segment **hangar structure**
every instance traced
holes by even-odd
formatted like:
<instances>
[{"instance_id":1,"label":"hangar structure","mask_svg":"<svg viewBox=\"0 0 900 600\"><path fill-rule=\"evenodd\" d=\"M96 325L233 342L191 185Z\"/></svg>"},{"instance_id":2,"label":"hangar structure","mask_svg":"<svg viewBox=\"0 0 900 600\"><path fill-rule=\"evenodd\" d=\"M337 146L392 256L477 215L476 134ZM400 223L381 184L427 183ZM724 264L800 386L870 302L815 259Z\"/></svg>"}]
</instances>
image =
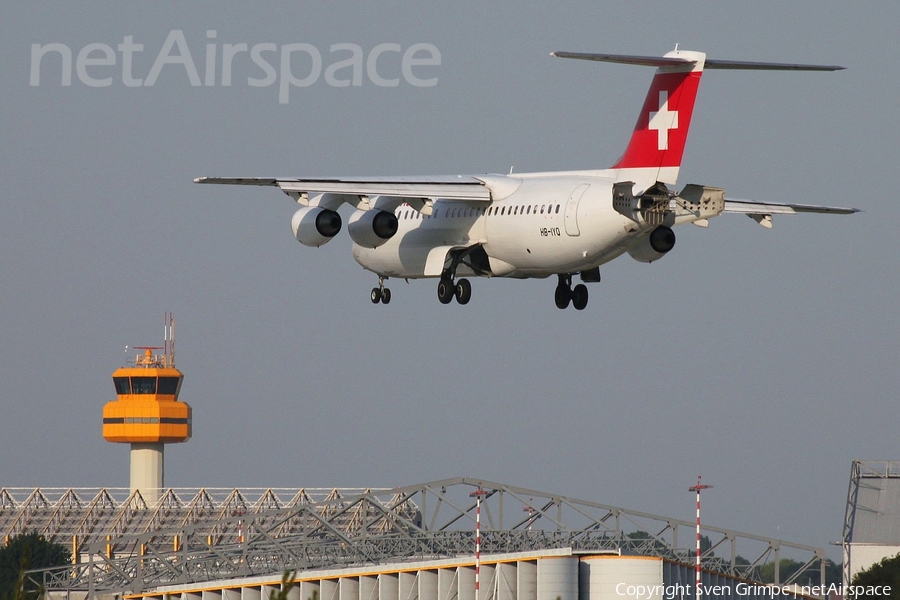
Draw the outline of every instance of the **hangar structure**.
<instances>
[{"instance_id":1,"label":"hangar structure","mask_svg":"<svg viewBox=\"0 0 900 600\"><path fill-rule=\"evenodd\" d=\"M292 591L298 599L315 590L322 600L545 600L580 600L604 598L605 572L628 572L635 580L692 587L696 522L660 516L476 478L456 478L390 489L334 490L326 494L298 490L291 496L270 490L258 495L235 489L225 497L196 490L191 498L169 489L153 507L143 503L138 490L116 506L94 500L79 507L72 489L54 503L34 502L38 490L22 505L6 490L0 490L0 526L6 535L37 529L53 541L72 542L77 551L75 565L32 573L54 595L71 598L115 594L156 600L165 597L230 599L267 597L267 589L277 589L283 572L294 571L301 586ZM701 532L709 541L702 554L704 584L719 582L733 592L726 597L754 598L754 594L734 591L737 585L759 582L764 564L774 565L774 584L824 583L826 550L706 525ZM784 557L799 561L805 566L786 580L777 570ZM476 491L481 498L480 538L481 566L475 557ZM480 599L472 595L474 576L480 565L485 581Z\"/></svg>"},{"instance_id":2,"label":"hangar structure","mask_svg":"<svg viewBox=\"0 0 900 600\"><path fill-rule=\"evenodd\" d=\"M843 530L843 573L844 585L848 585L856 574L887 558L900 554L900 461L879 460L875 461L855 460L852 465Z\"/></svg>"}]
</instances>

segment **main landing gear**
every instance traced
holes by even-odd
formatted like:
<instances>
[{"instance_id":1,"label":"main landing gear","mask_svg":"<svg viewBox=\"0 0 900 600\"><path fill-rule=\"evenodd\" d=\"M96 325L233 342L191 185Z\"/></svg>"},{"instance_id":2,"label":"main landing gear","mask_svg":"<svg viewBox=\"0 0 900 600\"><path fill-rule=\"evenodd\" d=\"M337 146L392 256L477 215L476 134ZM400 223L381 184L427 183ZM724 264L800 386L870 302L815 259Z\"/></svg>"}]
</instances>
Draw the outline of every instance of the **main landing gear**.
<instances>
[{"instance_id":1,"label":"main landing gear","mask_svg":"<svg viewBox=\"0 0 900 600\"><path fill-rule=\"evenodd\" d=\"M583 284L579 284L571 288L572 278L571 274L558 274L559 282L555 291L555 300L556 306L560 309L566 309L571 302L572 306L577 310L582 310L587 306L588 300L588 288Z\"/></svg>"},{"instance_id":2,"label":"main landing gear","mask_svg":"<svg viewBox=\"0 0 900 600\"><path fill-rule=\"evenodd\" d=\"M384 287L384 277L379 277L379 286L372 289L370 297L373 304L377 304L380 302L384 304L389 304L391 299L391 292L389 288Z\"/></svg>"},{"instance_id":3,"label":"main landing gear","mask_svg":"<svg viewBox=\"0 0 900 600\"><path fill-rule=\"evenodd\" d=\"M461 263L471 267L478 275L479 269L473 257L481 259L475 251L480 250L483 255L483 249L479 246L474 246L463 251L450 253L451 261L449 266L444 269L438 284L437 293L439 301L443 304L449 304L455 297L458 304L465 305L470 301L472 290L470 282L464 278L459 279L454 283L457 268ZM482 260L487 261L487 257L485 253Z\"/></svg>"},{"instance_id":4,"label":"main landing gear","mask_svg":"<svg viewBox=\"0 0 900 600\"><path fill-rule=\"evenodd\" d=\"M471 283L466 279L460 279L454 284L453 279L445 275L439 280L437 291L439 301L443 304L448 304L455 298L460 305L464 305L468 303L471 298Z\"/></svg>"}]
</instances>

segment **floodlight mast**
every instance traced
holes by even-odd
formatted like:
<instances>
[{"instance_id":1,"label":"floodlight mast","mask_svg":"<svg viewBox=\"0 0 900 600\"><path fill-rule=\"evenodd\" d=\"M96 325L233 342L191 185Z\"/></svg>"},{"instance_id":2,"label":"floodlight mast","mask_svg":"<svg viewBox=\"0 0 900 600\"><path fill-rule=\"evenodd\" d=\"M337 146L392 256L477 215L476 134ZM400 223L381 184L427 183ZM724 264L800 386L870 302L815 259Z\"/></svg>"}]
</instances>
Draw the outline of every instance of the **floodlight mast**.
<instances>
[{"instance_id":1,"label":"floodlight mast","mask_svg":"<svg viewBox=\"0 0 900 600\"><path fill-rule=\"evenodd\" d=\"M696 492L696 554L695 577L695 598L699 600L702 594L701 585L701 536L700 495L701 490L713 488L709 485L701 485L701 476L698 475L698 480L696 485L689 488L689 491Z\"/></svg>"}]
</instances>

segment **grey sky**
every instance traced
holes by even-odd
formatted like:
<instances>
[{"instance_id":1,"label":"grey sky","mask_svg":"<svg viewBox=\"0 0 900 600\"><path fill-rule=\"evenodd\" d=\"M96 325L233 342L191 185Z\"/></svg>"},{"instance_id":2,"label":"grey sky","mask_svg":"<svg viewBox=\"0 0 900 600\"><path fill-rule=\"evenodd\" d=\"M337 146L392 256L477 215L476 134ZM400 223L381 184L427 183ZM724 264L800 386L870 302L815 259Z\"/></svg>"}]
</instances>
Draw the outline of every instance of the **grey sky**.
<instances>
[{"instance_id":1,"label":"grey sky","mask_svg":"<svg viewBox=\"0 0 900 600\"><path fill-rule=\"evenodd\" d=\"M900 3L562 2L540 3L325 2L148 4L39 2L8 5L0 22L0 162L4 184L0 217L0 486L128 486L128 448L101 440L101 407L114 396L110 375L124 360L123 347L161 343L163 311L176 313L178 366L187 374L181 397L194 407L194 439L166 449L167 486L394 486L460 475L481 477L686 519L693 515L688 488L700 473L714 487L704 505L708 523L818 546L839 540L851 459L896 458L898 299L897 107ZM739 215L714 219L709 228L679 227L677 248L652 266L623 257L605 266L585 312L558 311L553 304L554 281L475 280L469 306L438 304L433 281L393 282L390 306L373 306L367 297L377 278L354 263L346 233L321 249L304 248L289 233L293 204L275 189L194 186L195 176L416 175L609 167L625 147L653 69L551 59L554 50L662 55L676 45L723 59L842 64L849 69L838 73L708 72L702 80L680 181L725 187L729 197L856 206L867 212L847 217L777 217L770 232ZM77 54L88 43L117 47L129 35L146 49L134 57L133 76L143 78L172 30L182 30L202 79L205 45L312 43L329 65L331 44L433 44L443 62L421 72L439 79L435 87L330 87L322 78L278 104L278 86L252 87L246 81L263 73L245 58L234 66L232 86L192 87L183 66L166 65L153 87L126 87L117 64L88 70L114 79L108 88L61 84L58 57L44 59L39 87L29 85L31 44L61 43ZM386 75L400 76L397 58L384 62Z\"/></svg>"}]
</instances>

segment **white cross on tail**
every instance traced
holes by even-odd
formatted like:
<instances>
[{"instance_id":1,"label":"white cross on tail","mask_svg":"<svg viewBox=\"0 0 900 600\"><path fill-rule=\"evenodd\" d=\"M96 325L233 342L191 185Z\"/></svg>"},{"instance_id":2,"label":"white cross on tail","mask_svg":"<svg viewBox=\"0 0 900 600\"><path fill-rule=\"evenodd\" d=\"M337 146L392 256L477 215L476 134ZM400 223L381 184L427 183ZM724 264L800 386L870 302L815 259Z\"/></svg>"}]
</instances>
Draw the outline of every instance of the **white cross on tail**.
<instances>
[{"instance_id":1,"label":"white cross on tail","mask_svg":"<svg viewBox=\"0 0 900 600\"><path fill-rule=\"evenodd\" d=\"M649 125L649 129L658 131L658 150L668 150L668 132L669 130L678 128L678 111L669 111L667 106L668 100L668 91L659 91L659 110L656 112L650 112Z\"/></svg>"}]
</instances>

